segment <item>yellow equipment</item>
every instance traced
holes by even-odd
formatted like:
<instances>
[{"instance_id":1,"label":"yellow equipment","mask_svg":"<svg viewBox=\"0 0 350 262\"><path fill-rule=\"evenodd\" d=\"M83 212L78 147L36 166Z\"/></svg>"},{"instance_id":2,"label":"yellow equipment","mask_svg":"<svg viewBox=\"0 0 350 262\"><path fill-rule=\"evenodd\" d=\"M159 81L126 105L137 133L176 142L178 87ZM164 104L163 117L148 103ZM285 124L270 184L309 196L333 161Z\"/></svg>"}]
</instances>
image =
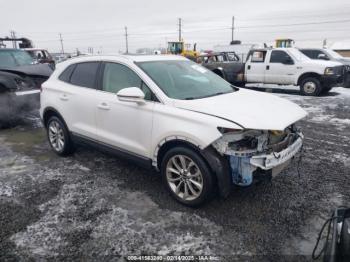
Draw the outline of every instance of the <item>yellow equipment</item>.
<instances>
[{"instance_id":1,"label":"yellow equipment","mask_svg":"<svg viewBox=\"0 0 350 262\"><path fill-rule=\"evenodd\" d=\"M295 42L293 39L276 39L276 47L288 48L293 46Z\"/></svg>"},{"instance_id":2,"label":"yellow equipment","mask_svg":"<svg viewBox=\"0 0 350 262\"><path fill-rule=\"evenodd\" d=\"M195 59L199 56L199 52L196 51L196 44L194 44L194 47L192 51L191 48L191 44L186 44L182 41L177 41L173 42L168 42L168 46L167 51L168 54L181 55L192 60L197 60Z\"/></svg>"}]
</instances>

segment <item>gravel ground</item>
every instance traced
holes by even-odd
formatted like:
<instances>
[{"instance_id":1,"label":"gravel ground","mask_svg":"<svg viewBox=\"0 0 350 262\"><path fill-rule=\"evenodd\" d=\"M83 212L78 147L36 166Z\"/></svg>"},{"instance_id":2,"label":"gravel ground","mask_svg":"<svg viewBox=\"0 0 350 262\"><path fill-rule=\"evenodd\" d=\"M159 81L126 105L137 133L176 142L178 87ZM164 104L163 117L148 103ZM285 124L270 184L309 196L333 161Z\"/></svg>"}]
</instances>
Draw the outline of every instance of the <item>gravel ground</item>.
<instances>
[{"instance_id":1,"label":"gravel ground","mask_svg":"<svg viewBox=\"0 0 350 262\"><path fill-rule=\"evenodd\" d=\"M173 255L218 255L220 261L240 259L248 261L308 261L319 230L324 220L337 205L347 205L350 200L350 89L335 88L325 97L302 97L295 91L270 87L266 90L298 103L310 113L300 124L306 137L299 178L296 162L271 182L266 182L246 188L235 188L227 200L215 199L205 206L195 209L184 207L173 200L163 187L160 178L155 172L144 170L130 163L87 147L80 147L72 157L61 158L52 153L46 140L45 133L36 115L28 115L14 126L0 131L0 260L26 261L31 260L77 260L96 261L106 260L123 261L124 256L146 254Z\"/></svg>"}]
</instances>

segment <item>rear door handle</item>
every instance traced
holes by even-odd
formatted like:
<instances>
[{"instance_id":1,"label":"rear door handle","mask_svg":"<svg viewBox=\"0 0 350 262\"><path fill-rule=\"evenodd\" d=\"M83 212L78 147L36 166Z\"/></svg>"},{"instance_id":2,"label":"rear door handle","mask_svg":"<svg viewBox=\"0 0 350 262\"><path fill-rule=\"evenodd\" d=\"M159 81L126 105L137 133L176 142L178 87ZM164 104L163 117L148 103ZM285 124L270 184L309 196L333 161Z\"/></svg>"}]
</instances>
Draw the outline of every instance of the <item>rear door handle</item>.
<instances>
[{"instance_id":1,"label":"rear door handle","mask_svg":"<svg viewBox=\"0 0 350 262\"><path fill-rule=\"evenodd\" d=\"M247 69L250 70L251 69L251 65L248 65Z\"/></svg>"},{"instance_id":2,"label":"rear door handle","mask_svg":"<svg viewBox=\"0 0 350 262\"><path fill-rule=\"evenodd\" d=\"M60 100L64 101L68 101L69 99L67 95L65 94L64 94L60 96Z\"/></svg>"},{"instance_id":3,"label":"rear door handle","mask_svg":"<svg viewBox=\"0 0 350 262\"><path fill-rule=\"evenodd\" d=\"M266 70L269 70L270 68L270 66L268 65L266 65Z\"/></svg>"},{"instance_id":4,"label":"rear door handle","mask_svg":"<svg viewBox=\"0 0 350 262\"><path fill-rule=\"evenodd\" d=\"M98 105L99 110L100 109L105 110L110 110L110 108L107 103L104 103L104 102Z\"/></svg>"}]
</instances>

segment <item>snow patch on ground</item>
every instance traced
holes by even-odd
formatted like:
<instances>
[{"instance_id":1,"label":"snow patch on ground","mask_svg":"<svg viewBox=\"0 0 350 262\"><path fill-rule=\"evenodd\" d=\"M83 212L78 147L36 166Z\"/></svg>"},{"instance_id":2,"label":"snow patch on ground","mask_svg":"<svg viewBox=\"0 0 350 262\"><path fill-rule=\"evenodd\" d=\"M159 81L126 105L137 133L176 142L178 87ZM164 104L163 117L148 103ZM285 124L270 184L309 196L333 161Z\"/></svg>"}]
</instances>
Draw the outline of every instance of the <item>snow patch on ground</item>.
<instances>
[{"instance_id":1,"label":"snow patch on ground","mask_svg":"<svg viewBox=\"0 0 350 262\"><path fill-rule=\"evenodd\" d=\"M89 236L79 248L85 256L91 258L100 257L151 254L165 255L170 254L194 254L199 255L218 254L222 248L226 247L227 243L220 240L224 233L222 227L218 226L209 220L194 214L190 216L186 213L160 209L145 193L122 190L106 181L102 178L97 181L90 181L78 182L74 184L64 185L57 196L39 207L44 215L34 224L28 226L26 230L10 237L23 252L29 252L30 256L39 257L46 256L55 257L69 249L71 245L67 240L70 236L74 236L84 231ZM241 249L241 240L239 236L234 241L237 245L237 249Z\"/></svg>"},{"instance_id":2,"label":"snow patch on ground","mask_svg":"<svg viewBox=\"0 0 350 262\"><path fill-rule=\"evenodd\" d=\"M329 120L331 121L329 122L331 122L335 124L348 125L350 125L350 119L345 119L333 118Z\"/></svg>"},{"instance_id":3,"label":"snow patch on ground","mask_svg":"<svg viewBox=\"0 0 350 262\"><path fill-rule=\"evenodd\" d=\"M0 182L0 197L2 196L11 197L13 194L13 190L11 186L10 188L10 186Z\"/></svg>"}]
</instances>

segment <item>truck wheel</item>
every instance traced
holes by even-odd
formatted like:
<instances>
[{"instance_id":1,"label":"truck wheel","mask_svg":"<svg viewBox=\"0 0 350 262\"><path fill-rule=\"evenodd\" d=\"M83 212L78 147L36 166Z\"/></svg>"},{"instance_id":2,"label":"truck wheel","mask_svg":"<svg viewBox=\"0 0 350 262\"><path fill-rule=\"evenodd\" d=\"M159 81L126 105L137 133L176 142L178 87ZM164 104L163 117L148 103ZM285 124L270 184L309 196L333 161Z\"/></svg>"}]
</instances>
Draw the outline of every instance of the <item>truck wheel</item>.
<instances>
[{"instance_id":1,"label":"truck wheel","mask_svg":"<svg viewBox=\"0 0 350 262\"><path fill-rule=\"evenodd\" d=\"M308 77L304 79L303 79L300 84L300 90L301 94L308 96L316 96L320 95L322 91L322 87L320 82L317 78L313 77Z\"/></svg>"},{"instance_id":2,"label":"truck wheel","mask_svg":"<svg viewBox=\"0 0 350 262\"><path fill-rule=\"evenodd\" d=\"M169 150L164 157L161 164L161 173L165 184L172 196L181 203L188 206L197 206L202 204L209 200L212 195L213 189L213 177L211 171L202 157L196 151L185 147L179 146Z\"/></svg>"}]
</instances>

